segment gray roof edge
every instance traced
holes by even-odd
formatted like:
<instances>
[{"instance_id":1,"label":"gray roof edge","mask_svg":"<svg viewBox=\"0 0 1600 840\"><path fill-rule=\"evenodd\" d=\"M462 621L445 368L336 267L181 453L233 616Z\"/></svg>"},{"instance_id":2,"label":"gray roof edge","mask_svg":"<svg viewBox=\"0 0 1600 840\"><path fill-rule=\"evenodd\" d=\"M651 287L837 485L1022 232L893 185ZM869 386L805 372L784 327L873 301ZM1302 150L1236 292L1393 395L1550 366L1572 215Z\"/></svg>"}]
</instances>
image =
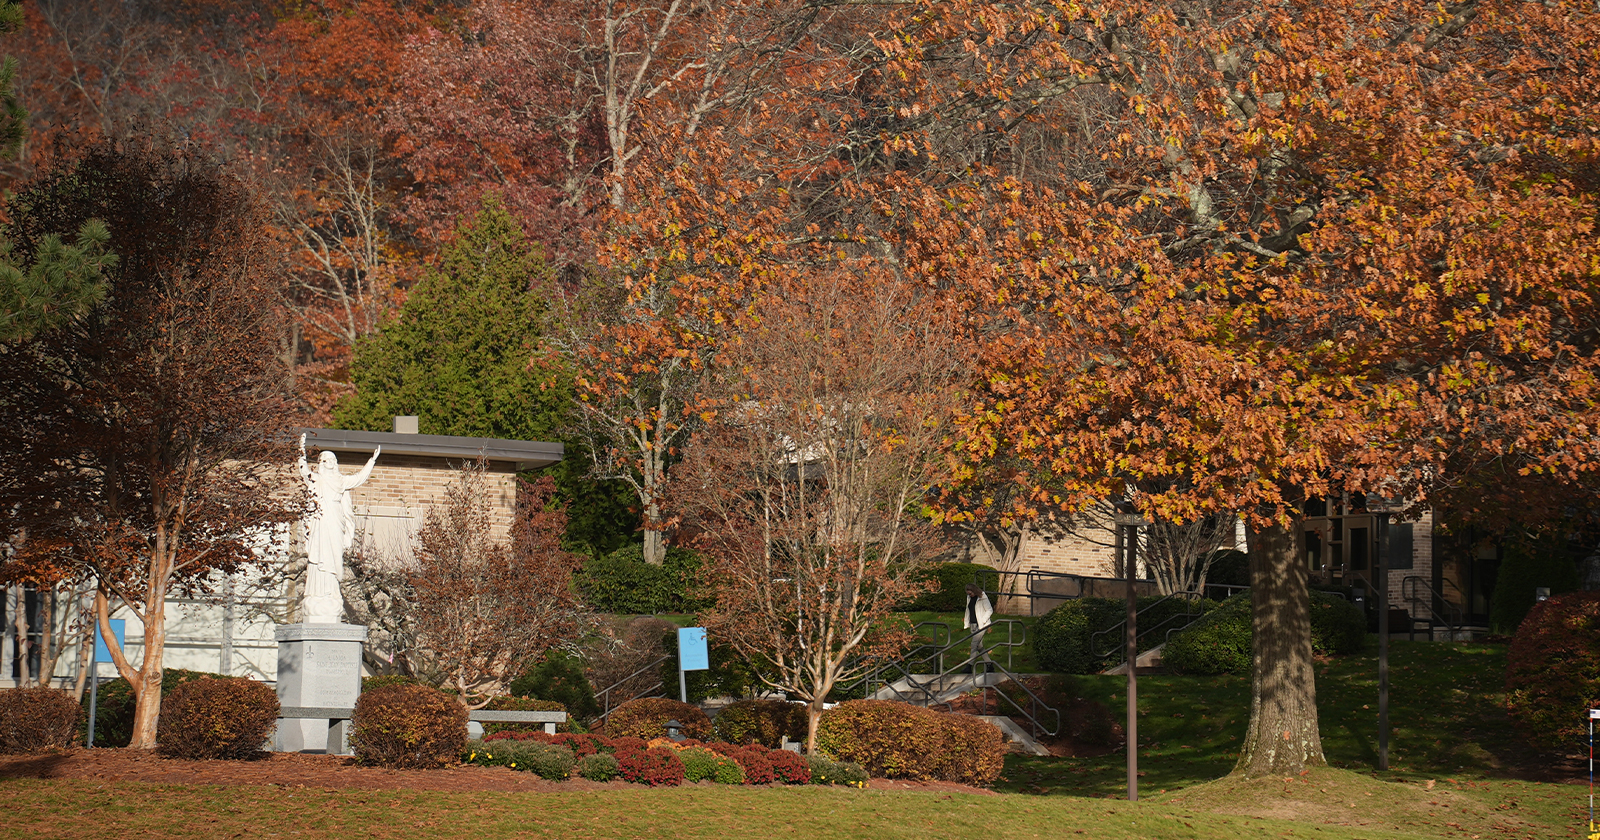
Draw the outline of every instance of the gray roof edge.
<instances>
[{"instance_id":1,"label":"gray roof edge","mask_svg":"<svg viewBox=\"0 0 1600 840\"><path fill-rule=\"evenodd\" d=\"M306 434L308 446L337 451L370 451L379 446L390 454L435 457L475 458L481 455L491 461L505 461L553 463L564 459L563 443L484 438L313 428L302 428L296 432Z\"/></svg>"}]
</instances>

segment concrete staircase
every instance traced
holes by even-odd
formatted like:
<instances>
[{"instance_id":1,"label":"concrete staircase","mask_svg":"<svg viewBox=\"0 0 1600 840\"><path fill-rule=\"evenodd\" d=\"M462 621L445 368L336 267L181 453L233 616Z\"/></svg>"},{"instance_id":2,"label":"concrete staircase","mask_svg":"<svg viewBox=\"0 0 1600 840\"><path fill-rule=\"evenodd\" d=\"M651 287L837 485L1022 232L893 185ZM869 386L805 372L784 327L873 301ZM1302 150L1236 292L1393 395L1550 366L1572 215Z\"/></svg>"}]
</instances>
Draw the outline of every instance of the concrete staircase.
<instances>
[{"instance_id":1,"label":"concrete staircase","mask_svg":"<svg viewBox=\"0 0 1600 840\"><path fill-rule=\"evenodd\" d=\"M898 700L924 706L941 705L967 693L986 687L997 685L1007 678L1001 674L995 673L968 674L952 672L945 674L913 674L885 685L872 694L872 699Z\"/></svg>"},{"instance_id":2,"label":"concrete staircase","mask_svg":"<svg viewBox=\"0 0 1600 840\"><path fill-rule=\"evenodd\" d=\"M1162 652L1166 644L1164 643L1149 650L1141 652L1135 659L1136 674L1140 675L1165 673L1162 663ZM1126 661L1102 672L1106 675L1126 675Z\"/></svg>"}]
</instances>

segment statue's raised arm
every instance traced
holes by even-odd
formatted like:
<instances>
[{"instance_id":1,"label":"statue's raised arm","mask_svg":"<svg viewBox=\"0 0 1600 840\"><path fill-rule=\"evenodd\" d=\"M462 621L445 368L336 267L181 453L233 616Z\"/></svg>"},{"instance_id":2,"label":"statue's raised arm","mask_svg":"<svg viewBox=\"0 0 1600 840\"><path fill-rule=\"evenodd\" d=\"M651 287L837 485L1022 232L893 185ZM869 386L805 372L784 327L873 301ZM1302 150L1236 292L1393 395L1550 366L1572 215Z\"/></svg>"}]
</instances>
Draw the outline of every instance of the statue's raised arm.
<instances>
[{"instance_id":1,"label":"statue's raised arm","mask_svg":"<svg viewBox=\"0 0 1600 840\"><path fill-rule=\"evenodd\" d=\"M305 480L309 482L313 479L313 473L309 467L306 455L306 449L307 435L303 432L299 441L299 453L297 461L297 466L300 473Z\"/></svg>"},{"instance_id":2,"label":"statue's raised arm","mask_svg":"<svg viewBox=\"0 0 1600 840\"><path fill-rule=\"evenodd\" d=\"M344 490L350 490L366 482L374 469L375 463L381 452L381 446L378 446L361 471L355 474L344 478Z\"/></svg>"}]
</instances>

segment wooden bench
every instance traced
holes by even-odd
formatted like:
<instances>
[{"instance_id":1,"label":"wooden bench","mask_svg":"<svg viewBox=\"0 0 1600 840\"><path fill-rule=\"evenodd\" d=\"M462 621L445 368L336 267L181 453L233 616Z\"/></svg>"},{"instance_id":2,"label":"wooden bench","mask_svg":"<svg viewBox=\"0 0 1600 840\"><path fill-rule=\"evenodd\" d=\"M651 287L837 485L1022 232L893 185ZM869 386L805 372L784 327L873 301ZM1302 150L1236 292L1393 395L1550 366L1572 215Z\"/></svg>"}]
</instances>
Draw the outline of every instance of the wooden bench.
<instances>
[{"instance_id":1,"label":"wooden bench","mask_svg":"<svg viewBox=\"0 0 1600 840\"><path fill-rule=\"evenodd\" d=\"M279 720L325 720L328 724L328 754L351 755L348 743L353 707L291 707L285 706L280 709ZM566 712L546 711L508 711L474 710L469 712L469 721L484 723L542 723L545 733L555 734L557 724L565 722L568 718Z\"/></svg>"}]
</instances>

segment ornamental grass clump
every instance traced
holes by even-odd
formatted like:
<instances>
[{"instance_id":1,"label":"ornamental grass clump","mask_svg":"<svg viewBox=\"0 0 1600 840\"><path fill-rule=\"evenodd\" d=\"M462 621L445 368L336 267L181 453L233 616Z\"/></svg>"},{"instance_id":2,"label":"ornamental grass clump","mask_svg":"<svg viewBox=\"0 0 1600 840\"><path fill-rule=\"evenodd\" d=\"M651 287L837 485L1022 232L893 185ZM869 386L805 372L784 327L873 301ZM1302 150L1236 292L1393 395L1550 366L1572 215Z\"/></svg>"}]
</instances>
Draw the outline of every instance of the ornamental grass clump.
<instances>
[{"instance_id":1,"label":"ornamental grass clump","mask_svg":"<svg viewBox=\"0 0 1600 840\"><path fill-rule=\"evenodd\" d=\"M354 708L350 744L358 760L365 764L393 768L427 768L443 766L456 761L466 740L467 711L460 703L442 691L422 685L390 685L362 694Z\"/></svg>"},{"instance_id":2,"label":"ornamental grass clump","mask_svg":"<svg viewBox=\"0 0 1600 840\"><path fill-rule=\"evenodd\" d=\"M249 759L265 756L264 747L276 726L280 704L274 691L261 683L242 677L207 677L177 685L163 700L157 728L157 750L163 756L187 759Z\"/></svg>"},{"instance_id":3,"label":"ornamental grass clump","mask_svg":"<svg viewBox=\"0 0 1600 840\"><path fill-rule=\"evenodd\" d=\"M72 745L77 737L81 705L63 690L39 687L0 689L0 754L27 753L66 748Z\"/></svg>"}]
</instances>

